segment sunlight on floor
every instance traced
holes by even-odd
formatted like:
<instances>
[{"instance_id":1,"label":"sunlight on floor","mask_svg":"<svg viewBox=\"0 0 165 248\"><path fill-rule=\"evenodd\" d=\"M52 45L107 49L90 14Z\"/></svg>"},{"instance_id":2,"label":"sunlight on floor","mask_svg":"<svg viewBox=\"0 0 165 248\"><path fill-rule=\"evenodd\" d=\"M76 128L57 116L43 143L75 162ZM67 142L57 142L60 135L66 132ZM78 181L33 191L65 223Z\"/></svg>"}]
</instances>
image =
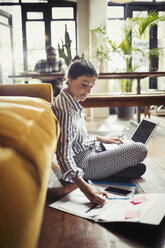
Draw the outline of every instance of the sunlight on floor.
<instances>
[{"instance_id":1,"label":"sunlight on floor","mask_svg":"<svg viewBox=\"0 0 165 248\"><path fill-rule=\"evenodd\" d=\"M86 119L87 127L89 133L92 133L100 135L104 135L118 136L122 133L128 128L130 124L130 120L120 119L116 116L118 115L109 115L106 119L102 118L94 118L93 120L91 119Z\"/></svg>"}]
</instances>

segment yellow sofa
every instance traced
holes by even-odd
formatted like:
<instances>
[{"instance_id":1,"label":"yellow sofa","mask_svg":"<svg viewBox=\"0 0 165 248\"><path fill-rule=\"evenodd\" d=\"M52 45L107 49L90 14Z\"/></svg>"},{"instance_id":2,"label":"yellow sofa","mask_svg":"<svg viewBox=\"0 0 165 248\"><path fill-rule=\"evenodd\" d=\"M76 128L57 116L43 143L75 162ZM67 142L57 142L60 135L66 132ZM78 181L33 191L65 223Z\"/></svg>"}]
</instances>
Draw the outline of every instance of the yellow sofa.
<instances>
[{"instance_id":1,"label":"yellow sofa","mask_svg":"<svg viewBox=\"0 0 165 248\"><path fill-rule=\"evenodd\" d=\"M0 85L0 194L1 198L0 209L0 248L36 248L40 231L43 214L44 205L46 197L47 187L51 166L52 157L55 152L59 133L59 127L58 122L51 110L49 103L53 98L51 85L47 84L26 84L22 85ZM17 89L19 93L17 97Z\"/></svg>"}]
</instances>

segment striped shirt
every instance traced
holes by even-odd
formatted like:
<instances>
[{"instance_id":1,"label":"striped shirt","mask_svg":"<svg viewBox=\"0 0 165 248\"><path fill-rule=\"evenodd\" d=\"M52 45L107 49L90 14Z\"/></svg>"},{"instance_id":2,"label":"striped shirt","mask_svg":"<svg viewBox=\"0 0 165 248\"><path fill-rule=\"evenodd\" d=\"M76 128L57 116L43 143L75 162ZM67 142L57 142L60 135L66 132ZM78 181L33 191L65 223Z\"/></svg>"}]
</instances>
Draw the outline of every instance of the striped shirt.
<instances>
[{"instance_id":1,"label":"striped shirt","mask_svg":"<svg viewBox=\"0 0 165 248\"><path fill-rule=\"evenodd\" d=\"M82 111L82 106L63 88L60 93L57 97L52 105L52 109L58 120L60 125L60 134L58 142L56 155L63 174L63 179L67 180L79 176L83 176L83 170L77 167L75 162L74 157L83 152L90 149L90 148L95 147L96 141L96 136L87 133L86 125Z\"/></svg>"}]
</instances>

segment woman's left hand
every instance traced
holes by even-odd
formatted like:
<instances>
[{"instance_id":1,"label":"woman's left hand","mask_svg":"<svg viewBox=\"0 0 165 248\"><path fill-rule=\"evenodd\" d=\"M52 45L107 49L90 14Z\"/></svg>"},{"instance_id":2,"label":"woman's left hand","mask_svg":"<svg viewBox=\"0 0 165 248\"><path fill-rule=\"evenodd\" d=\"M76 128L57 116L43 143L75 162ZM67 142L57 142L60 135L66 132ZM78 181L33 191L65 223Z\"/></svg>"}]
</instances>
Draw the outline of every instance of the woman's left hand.
<instances>
[{"instance_id":1,"label":"woman's left hand","mask_svg":"<svg viewBox=\"0 0 165 248\"><path fill-rule=\"evenodd\" d=\"M106 143L110 144L110 143L114 144L123 143L123 141L121 139L117 138L108 137L96 136L97 140L103 143Z\"/></svg>"}]
</instances>

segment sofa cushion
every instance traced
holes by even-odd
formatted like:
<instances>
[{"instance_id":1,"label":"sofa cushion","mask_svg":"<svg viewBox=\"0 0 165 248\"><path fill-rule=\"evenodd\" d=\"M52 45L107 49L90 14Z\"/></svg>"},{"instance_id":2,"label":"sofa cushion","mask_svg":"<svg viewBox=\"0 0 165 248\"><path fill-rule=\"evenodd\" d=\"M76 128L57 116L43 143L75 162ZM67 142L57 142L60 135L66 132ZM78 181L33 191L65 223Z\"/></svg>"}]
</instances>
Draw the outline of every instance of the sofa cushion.
<instances>
[{"instance_id":1,"label":"sofa cushion","mask_svg":"<svg viewBox=\"0 0 165 248\"><path fill-rule=\"evenodd\" d=\"M18 152L22 154L33 162L40 166L40 168L44 166L45 160L49 155L49 151L53 152L51 148L56 147L57 139L52 137L58 137L59 133L59 128L57 120L50 107L47 101L42 99L34 98L24 97L19 97L19 99L16 97L0 97L0 114L1 118L0 125L0 144L6 146L15 148Z\"/></svg>"},{"instance_id":2,"label":"sofa cushion","mask_svg":"<svg viewBox=\"0 0 165 248\"><path fill-rule=\"evenodd\" d=\"M59 127L58 122L51 109L48 102L42 99L27 97L0 97L0 193L1 197L0 212L0 247L34 248L36 246L41 224L43 211L51 165L52 157L56 150L56 147L59 134Z\"/></svg>"}]
</instances>

